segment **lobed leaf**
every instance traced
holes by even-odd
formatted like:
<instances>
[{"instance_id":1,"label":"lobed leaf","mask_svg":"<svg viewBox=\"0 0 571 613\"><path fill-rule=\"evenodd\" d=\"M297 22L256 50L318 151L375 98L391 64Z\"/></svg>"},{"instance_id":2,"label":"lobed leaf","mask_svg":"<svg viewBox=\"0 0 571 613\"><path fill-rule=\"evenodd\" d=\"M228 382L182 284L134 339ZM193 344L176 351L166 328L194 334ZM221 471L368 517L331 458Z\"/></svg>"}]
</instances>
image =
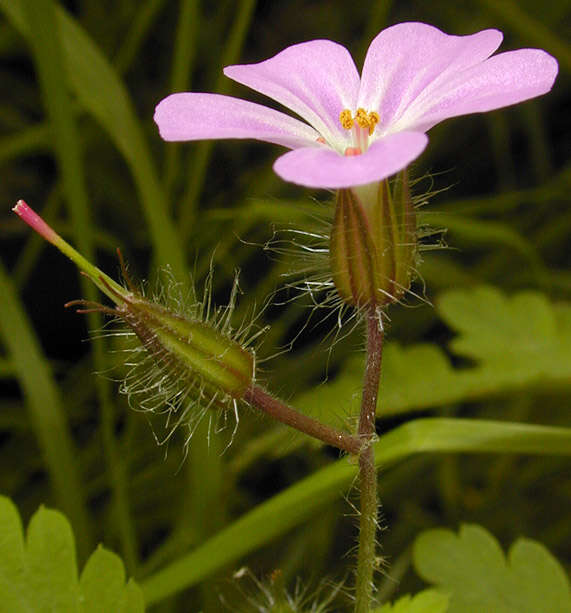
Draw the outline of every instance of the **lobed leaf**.
<instances>
[{"instance_id":1,"label":"lobed leaf","mask_svg":"<svg viewBox=\"0 0 571 613\"><path fill-rule=\"evenodd\" d=\"M468 357L482 364L482 369L489 374L501 368L504 377L513 383L571 379L571 304L552 305L542 293L527 291L508 297L489 285L468 290L446 292L438 302L438 309L443 318L451 327L461 334L451 342L451 347L456 354Z\"/></svg>"},{"instance_id":2,"label":"lobed leaf","mask_svg":"<svg viewBox=\"0 0 571 613\"><path fill-rule=\"evenodd\" d=\"M139 613L144 611L142 592L132 579L125 585L125 574L122 561L114 554L100 546L89 558L79 580L76 561L74 537L68 521L61 512L40 508L30 520L25 540L22 525L17 509L8 498L0 496L0 609L0 613L16 613L33 611L37 613L60 611L83 613Z\"/></svg>"},{"instance_id":3,"label":"lobed leaf","mask_svg":"<svg viewBox=\"0 0 571 613\"><path fill-rule=\"evenodd\" d=\"M467 613L485 611L497 613L562 613L571 612L571 594L569 582L562 567L543 545L525 538L518 539L512 546L506 558L497 540L482 527L475 525L463 525L458 535L449 530L441 529L428 531L420 535L415 542L413 554L414 564L419 575L427 581L450 593L451 597L448 613Z\"/></svg>"},{"instance_id":4,"label":"lobed leaf","mask_svg":"<svg viewBox=\"0 0 571 613\"><path fill-rule=\"evenodd\" d=\"M446 594L433 589L427 589L417 594L413 597L406 595L397 600L394 604L388 603L373 611L372 613L446 613L448 610L449 596Z\"/></svg>"},{"instance_id":5,"label":"lobed leaf","mask_svg":"<svg viewBox=\"0 0 571 613\"><path fill-rule=\"evenodd\" d=\"M571 383L571 303L553 304L542 293L527 291L509 297L491 286L481 287L446 292L437 300L437 310L448 325L460 334L449 344L453 352L474 361L475 366L459 369L453 367L448 357L436 345L424 344L403 347L396 343L387 344L384 354L378 414L387 415L439 406L449 403L488 397L505 391L552 385L567 386ZM332 381L299 395L293 403L308 412L314 406L327 406L329 414L354 415L358 409L363 368L363 357L349 359L340 375Z\"/></svg>"}]
</instances>

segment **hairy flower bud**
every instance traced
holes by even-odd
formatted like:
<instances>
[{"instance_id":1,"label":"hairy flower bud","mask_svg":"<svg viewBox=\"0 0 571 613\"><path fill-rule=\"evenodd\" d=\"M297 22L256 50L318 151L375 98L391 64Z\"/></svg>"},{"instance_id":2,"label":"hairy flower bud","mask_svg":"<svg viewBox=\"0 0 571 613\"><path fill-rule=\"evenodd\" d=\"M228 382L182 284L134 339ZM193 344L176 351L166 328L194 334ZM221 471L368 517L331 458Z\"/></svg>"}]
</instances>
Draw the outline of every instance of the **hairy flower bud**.
<instances>
[{"instance_id":1,"label":"hairy flower bud","mask_svg":"<svg viewBox=\"0 0 571 613\"><path fill-rule=\"evenodd\" d=\"M133 330L150 353L164 364L170 365L175 376L190 380L199 377L203 383L236 399L240 399L253 381L254 373L254 356L252 352L244 348L240 344L208 322L189 319L171 312L161 305L149 301L137 294L131 293L128 298L122 296L122 301L112 312L123 319Z\"/></svg>"},{"instance_id":2,"label":"hairy flower bud","mask_svg":"<svg viewBox=\"0 0 571 613\"><path fill-rule=\"evenodd\" d=\"M416 218L410 192L407 171L402 171L390 185L388 180L365 186L338 190L336 208L330 242L330 254L333 279L338 292L345 302L358 307L369 306L382 306L399 300L410 287L413 266L417 251Z\"/></svg>"},{"instance_id":3,"label":"hairy flower bud","mask_svg":"<svg viewBox=\"0 0 571 613\"><path fill-rule=\"evenodd\" d=\"M72 301L65 306L79 306L79 312L99 311L127 324L131 332L121 332L121 338L127 335L136 336L139 342L130 349L129 372L119 389L137 409L154 413L167 413L168 439L178 425L186 426L189 434L186 438L187 443L198 424L210 409L219 409L225 420L226 409L232 410L238 423L238 404L254 382L255 366L255 352L247 346L258 334L247 339L252 325L247 325L235 332L230 325L230 317L234 308L238 287L235 282L228 306L217 309L211 306L211 275L207 280L202 301L198 298L192 287L188 295L180 296L181 285L174 282L160 292L161 300L151 300L142 295L130 280L120 252L118 251L123 277L128 287L121 286L88 261L50 227L22 200L13 209L20 217L42 236L70 258L114 303L114 307L83 300Z\"/></svg>"},{"instance_id":4,"label":"hairy flower bud","mask_svg":"<svg viewBox=\"0 0 571 613\"><path fill-rule=\"evenodd\" d=\"M167 413L167 426L169 430L164 443L180 424L187 429L186 444L190 440L197 426L206 415L210 414L209 423L226 423L227 410L234 414L236 427L239 421L238 405L254 382L255 368L255 352L248 348L244 337L250 326L234 333L229 324L229 317L233 310L237 289L236 282L228 305L212 312L210 308L210 286L207 282L204 301L198 300L193 292L186 298L168 296L173 291L181 290L179 284L162 292L163 297L174 300L175 306L147 299L133 287L121 258L123 276L128 285L128 290L116 291L104 282L108 295L112 296L116 306L112 308L82 300L70 302L65 306L80 306L79 312L100 311L126 323L140 342L131 348L128 363L130 369L120 387L133 407L149 413Z\"/></svg>"}]
</instances>

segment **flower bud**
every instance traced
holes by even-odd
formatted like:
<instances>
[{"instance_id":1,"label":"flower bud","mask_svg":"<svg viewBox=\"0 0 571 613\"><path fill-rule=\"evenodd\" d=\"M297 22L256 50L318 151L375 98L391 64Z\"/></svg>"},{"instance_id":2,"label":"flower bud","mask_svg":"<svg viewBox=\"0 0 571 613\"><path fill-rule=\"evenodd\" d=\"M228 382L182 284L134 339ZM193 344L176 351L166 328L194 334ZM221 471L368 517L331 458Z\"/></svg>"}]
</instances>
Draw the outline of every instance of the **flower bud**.
<instances>
[{"instance_id":1,"label":"flower bud","mask_svg":"<svg viewBox=\"0 0 571 613\"><path fill-rule=\"evenodd\" d=\"M233 333L229 323L237 292L237 282L231 294L230 303L221 310L212 309L210 300L211 280L206 283L204 300L200 301L193 292L189 297L169 296L169 288L161 292L162 296L173 300L177 306L172 308L147 299L137 290L129 278L120 252L118 252L123 275L128 287L121 286L88 261L50 227L22 200L13 209L26 223L71 259L115 304L114 308L83 300L72 301L65 306L80 306L79 312L100 311L126 323L142 343L144 352L139 344L130 350L129 372L119 389L143 411L168 413L167 426L172 434L177 425L185 424L189 430L188 442L198 424L210 409L220 409L225 416L225 409L232 409L238 424L238 404L254 381L255 365L255 352L246 347L248 343L244 338L249 332L251 326L243 326L241 331ZM184 304L184 316L179 312ZM249 343L258 335L254 334ZM177 415L171 420L172 413Z\"/></svg>"},{"instance_id":2,"label":"flower bud","mask_svg":"<svg viewBox=\"0 0 571 613\"><path fill-rule=\"evenodd\" d=\"M213 324L199 320L192 320L171 312L161 305L149 301L138 295L132 295L113 311L131 327L146 348L155 358L173 369L176 376L190 379L199 378L203 384L225 393L235 399L240 399L254 380L254 355L231 338L218 330Z\"/></svg>"},{"instance_id":3,"label":"flower bud","mask_svg":"<svg viewBox=\"0 0 571 613\"><path fill-rule=\"evenodd\" d=\"M365 186L338 190L336 208L330 242L330 256L333 279L338 292L345 302L358 307L369 306L382 306L399 300L410 287L413 267L417 249L415 209L411 198L407 172L403 170L390 185L388 180Z\"/></svg>"}]
</instances>

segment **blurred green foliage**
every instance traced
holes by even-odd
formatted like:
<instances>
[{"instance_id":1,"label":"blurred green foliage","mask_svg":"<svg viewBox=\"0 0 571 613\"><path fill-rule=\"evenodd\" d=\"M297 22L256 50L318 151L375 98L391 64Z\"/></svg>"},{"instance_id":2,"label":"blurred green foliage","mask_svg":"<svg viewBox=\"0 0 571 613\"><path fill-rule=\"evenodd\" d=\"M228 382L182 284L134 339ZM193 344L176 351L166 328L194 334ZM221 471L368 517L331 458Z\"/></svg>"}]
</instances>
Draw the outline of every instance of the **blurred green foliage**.
<instances>
[{"instance_id":1,"label":"blurred green foliage","mask_svg":"<svg viewBox=\"0 0 571 613\"><path fill-rule=\"evenodd\" d=\"M0 307L0 493L11 496L26 519L44 502L63 510L72 522L82 565L98 541L121 555L131 576L151 586L156 572L202 545L214 566L199 585L158 605L159 611L220 611L218 594L232 591L226 577L243 563L262 576L280 567L286 583L345 577L356 530L342 485L297 524L276 516L264 536L254 538L255 523L235 524L237 519L304 477L333 466L334 455L251 414L243 413L235 442L225 453L226 438L197 433L184 463L183 434L161 449L155 442L163 427L128 408L109 372L120 360L118 338L99 338L104 323L95 316L86 322L60 305L73 298L96 296L70 265L8 212L18 198L26 198L59 232L110 274L117 269L115 249L120 246L134 275L152 279L157 266L169 265L182 278L192 272L199 287L214 264L216 301L225 302L237 267L244 295L236 314L237 323L285 282L289 263L262 248L280 230L309 230L330 211L331 195L284 184L270 170L277 148L250 142L171 144L161 142L151 118L156 102L172 91L215 91L260 100L222 76L223 65L263 60L292 43L326 37L346 45L360 64L371 39L384 26L407 20L425 21L457 35L495 26L505 32L504 49L539 46L558 57L561 72L550 95L510 109L446 122L430 131L430 146L414 168L417 175L434 174L417 185L417 192L440 190L422 210L422 223L446 228L447 249L425 252L416 291L434 303L451 288L462 301L479 285L496 286L508 297L532 289L536 316L547 303L567 313L571 296L571 250L569 85L571 66L571 7L567 1L471 0L466 3L315 0L270 1L110 0L0 0L0 114L1 214ZM411 546L420 530L463 522L482 523L506 547L523 534L544 543L569 570L571 563L571 483L567 457L439 454L419 455L387 466L379 478L384 520L381 544L391 567L379 586L382 599L417 591L422 585L411 570ZM260 350L264 382L287 400L321 390L323 381L347 380L362 344L361 331L350 324L337 334L334 321L283 291L259 319L272 325ZM461 417L558 426L570 425L569 378L562 363L556 377L543 376L554 354L568 355L568 343L557 346L560 330L550 327L551 340L536 348L543 384L499 386L490 392L442 394L439 402L410 402L397 416L379 414L378 432L385 433L418 416ZM465 332L478 321L478 310L449 302L437 310L419 299L391 309L388 352L414 353L419 342L450 363L456 377L466 376L480 357L478 340ZM258 544L236 561L216 566L216 552L228 544L208 539L222 529ZM500 325L493 369L513 374L513 360L503 350L518 338L518 326L506 333L505 322ZM467 325L452 326L452 308L465 313ZM524 313L517 314L522 339L529 339ZM465 342L447 345L460 329ZM279 531L280 520L291 526L285 534ZM404 388L407 379L392 361ZM89 328L96 338L85 344ZM414 389L414 367L408 373Z\"/></svg>"}]
</instances>

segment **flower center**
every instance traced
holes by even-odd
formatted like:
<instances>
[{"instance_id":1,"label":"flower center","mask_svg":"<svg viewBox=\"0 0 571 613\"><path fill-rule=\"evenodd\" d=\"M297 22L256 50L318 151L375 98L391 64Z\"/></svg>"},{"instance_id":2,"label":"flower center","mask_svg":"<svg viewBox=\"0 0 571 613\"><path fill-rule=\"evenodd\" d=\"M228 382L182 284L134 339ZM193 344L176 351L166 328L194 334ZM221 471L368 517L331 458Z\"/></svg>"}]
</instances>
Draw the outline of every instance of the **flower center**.
<instances>
[{"instance_id":1,"label":"flower center","mask_svg":"<svg viewBox=\"0 0 571 613\"><path fill-rule=\"evenodd\" d=\"M358 108L354 116L349 109L345 109L340 112L339 120L343 128L352 132L353 147L346 147L345 155L351 156L363 153L368 147L369 136L371 136L380 120L378 113L374 111L367 111L363 108Z\"/></svg>"}]
</instances>

